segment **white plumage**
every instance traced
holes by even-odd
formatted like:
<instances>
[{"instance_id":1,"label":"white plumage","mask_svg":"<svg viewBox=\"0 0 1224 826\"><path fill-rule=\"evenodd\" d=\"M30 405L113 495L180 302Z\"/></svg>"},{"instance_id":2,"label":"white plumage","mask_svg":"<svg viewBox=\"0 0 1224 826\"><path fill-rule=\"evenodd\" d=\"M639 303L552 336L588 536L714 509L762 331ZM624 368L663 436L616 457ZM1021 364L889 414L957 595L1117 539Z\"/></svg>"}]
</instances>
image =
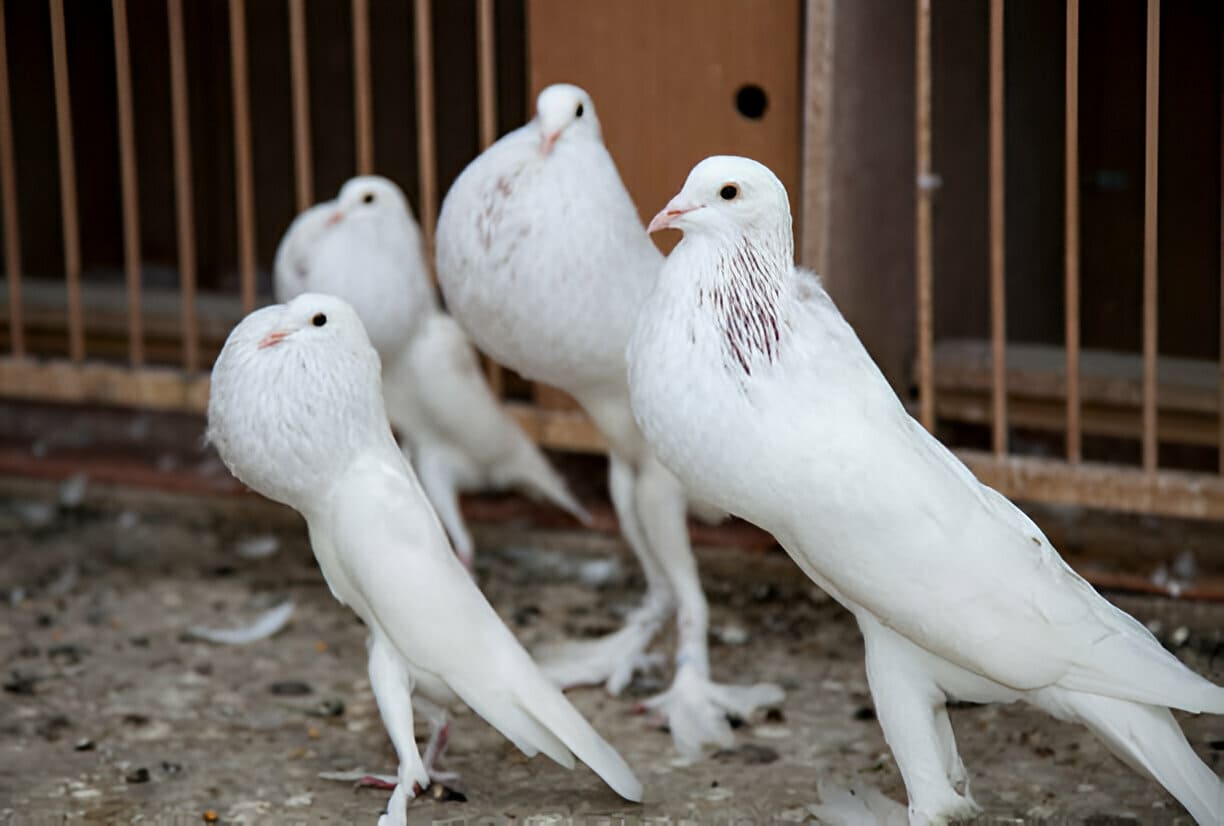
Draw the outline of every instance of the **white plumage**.
<instances>
[{"instance_id":1,"label":"white plumage","mask_svg":"<svg viewBox=\"0 0 1224 826\"><path fill-rule=\"evenodd\" d=\"M212 372L208 437L236 477L261 494L293 507L305 517L316 558L333 595L360 615L370 631L369 677L380 711L399 758L398 784L381 824L405 824L407 800L430 783L429 765L422 761L413 738L412 693L443 709L462 700L529 756L542 752L571 769L576 755L626 799L640 800L642 788L626 764L544 676L489 605L449 547L444 531L394 440L383 409L379 360L352 308L336 297L307 293L286 304L254 311L232 331Z\"/></svg>"},{"instance_id":2,"label":"white plumage","mask_svg":"<svg viewBox=\"0 0 1224 826\"><path fill-rule=\"evenodd\" d=\"M549 670L562 684L603 683L615 694L628 682L657 631L679 606L677 674L671 689L652 703L668 719L676 746L685 754L698 754L706 744L727 745L733 738L725 714L746 715L759 705L780 702L781 690L767 683L742 689L710 682L706 634L709 615L686 532L686 493L645 444L630 412L624 352L634 320L662 264L662 257L647 236L602 139L593 104L583 89L563 84L547 88L538 96L536 120L500 139L466 168L445 198L437 227L437 272L450 310L482 349L530 379L558 386L576 398L609 443L611 496L625 536L643 566L648 595L620 632L589 645L575 646Z\"/></svg>"},{"instance_id":3,"label":"white plumage","mask_svg":"<svg viewBox=\"0 0 1224 826\"><path fill-rule=\"evenodd\" d=\"M865 638L868 676L880 722L907 787L911 824L940 823L976 812L944 704L948 697L979 702L1023 700L1092 729L1124 761L1163 784L1202 825L1224 820L1224 787L1188 744L1168 709L1224 713L1224 690L1186 668L1139 623L1103 598L1064 563L1037 526L1006 498L980 483L957 458L911 418L814 275L794 266L788 195L770 170L745 158L714 157L697 165L682 189L650 226L682 228L686 237L672 253L638 321L628 354L634 414L661 457L695 492L774 533L802 569L856 616Z\"/></svg>"},{"instance_id":4,"label":"white plumage","mask_svg":"<svg viewBox=\"0 0 1224 826\"><path fill-rule=\"evenodd\" d=\"M278 247L274 269L276 298L284 302L306 291L337 295L354 305L382 359L384 394L388 416L400 435L426 493L441 518L462 560L470 566L474 545L459 508L459 491L517 489L548 500L585 523L590 518L540 451L502 407L489 388L470 343L458 325L438 306L422 251L420 233L402 193L392 182L377 176L363 176L348 181L335 200L311 207L295 219Z\"/></svg>"}]
</instances>

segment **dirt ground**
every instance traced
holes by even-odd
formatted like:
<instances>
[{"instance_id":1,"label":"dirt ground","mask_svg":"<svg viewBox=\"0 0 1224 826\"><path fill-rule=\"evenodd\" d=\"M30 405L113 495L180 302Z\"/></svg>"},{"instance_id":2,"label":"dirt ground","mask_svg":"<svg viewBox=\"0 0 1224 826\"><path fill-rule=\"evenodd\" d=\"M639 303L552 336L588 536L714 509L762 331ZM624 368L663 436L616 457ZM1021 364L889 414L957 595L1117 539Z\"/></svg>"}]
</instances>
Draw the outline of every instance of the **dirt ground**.
<instances>
[{"instance_id":1,"label":"dirt ground","mask_svg":"<svg viewBox=\"0 0 1224 826\"><path fill-rule=\"evenodd\" d=\"M62 504L56 486L32 484L0 501L0 823L199 823L210 810L221 823L375 823L388 793L321 778L319 773L354 770L392 773L396 764L365 679L365 631L352 614L331 598L313 562L302 524L294 515L250 497L208 498L116 490L67 490ZM416 800L409 809L411 822L690 822L735 824L810 821L820 782L869 784L900 801L904 791L872 712L863 669L861 639L848 614L812 586L782 554L702 547L699 558L711 606L715 677L727 682L776 681L789 692L780 710L742 722L733 748L691 765L677 758L668 735L631 711L635 701L665 688L669 673L641 675L621 698L593 688L570 693L577 705L634 766L646 787L642 806L623 803L583 766L570 773L541 757L529 761L472 713L455 719L448 762L466 802ZM954 708L952 718L976 797L995 823L1190 823L1170 797L1117 762L1084 730L1016 706ZM478 526L480 582L507 623L528 646L613 631L641 588L640 576L619 542L606 536L503 524ZM1224 682L1221 637L1224 606L1125 596L1117 601L1152 626L1196 670ZM297 605L290 624L274 638L239 647L189 639L191 625L238 626L287 598ZM1217 771L1224 743L1224 719L1186 718L1186 735ZM276 552L254 560L239 552L269 546L275 536Z\"/></svg>"}]
</instances>

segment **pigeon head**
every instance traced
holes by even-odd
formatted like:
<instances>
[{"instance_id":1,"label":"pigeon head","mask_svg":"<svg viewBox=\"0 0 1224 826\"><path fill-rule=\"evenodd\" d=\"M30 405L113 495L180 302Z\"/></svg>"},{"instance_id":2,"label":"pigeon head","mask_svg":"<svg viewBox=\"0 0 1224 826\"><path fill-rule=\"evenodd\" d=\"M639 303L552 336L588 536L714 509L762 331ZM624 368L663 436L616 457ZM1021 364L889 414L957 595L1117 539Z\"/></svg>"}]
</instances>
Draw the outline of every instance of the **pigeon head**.
<instances>
[{"instance_id":1,"label":"pigeon head","mask_svg":"<svg viewBox=\"0 0 1224 826\"><path fill-rule=\"evenodd\" d=\"M762 364L776 361L785 327L782 297L786 283L795 272L789 203L785 187L766 166L744 157L714 156L701 161L690 173L682 189L651 222L648 232L669 228L681 229L685 236L668 257L663 273L684 273L686 283L676 284L713 318L722 332L724 365L749 375Z\"/></svg>"},{"instance_id":2,"label":"pigeon head","mask_svg":"<svg viewBox=\"0 0 1224 826\"><path fill-rule=\"evenodd\" d=\"M647 230L651 233L671 227L685 232L685 239L703 237L739 246L745 238L759 242L782 240L788 255L793 247L789 201L785 187L767 167L751 159L734 156L713 156L702 161L693 168L680 192L654 217Z\"/></svg>"},{"instance_id":3,"label":"pigeon head","mask_svg":"<svg viewBox=\"0 0 1224 826\"><path fill-rule=\"evenodd\" d=\"M391 438L383 407L379 360L354 309L339 298L306 292L286 304L267 306L248 315L231 332L213 368L208 409L208 441L216 446L224 463L238 479L263 495L302 511L342 473L356 453Z\"/></svg>"},{"instance_id":4,"label":"pigeon head","mask_svg":"<svg viewBox=\"0 0 1224 826\"><path fill-rule=\"evenodd\" d=\"M333 202L334 208L327 220L328 227L343 226L350 231L375 237L393 231L398 231L407 223L411 222L411 210L401 190L391 180L378 176L358 176L346 182Z\"/></svg>"},{"instance_id":5,"label":"pigeon head","mask_svg":"<svg viewBox=\"0 0 1224 826\"><path fill-rule=\"evenodd\" d=\"M560 140L569 141L574 139L601 140L600 127L591 98L582 88L569 84L555 84L544 89L538 96L536 122L540 131L540 146L542 154L549 155Z\"/></svg>"}]
</instances>

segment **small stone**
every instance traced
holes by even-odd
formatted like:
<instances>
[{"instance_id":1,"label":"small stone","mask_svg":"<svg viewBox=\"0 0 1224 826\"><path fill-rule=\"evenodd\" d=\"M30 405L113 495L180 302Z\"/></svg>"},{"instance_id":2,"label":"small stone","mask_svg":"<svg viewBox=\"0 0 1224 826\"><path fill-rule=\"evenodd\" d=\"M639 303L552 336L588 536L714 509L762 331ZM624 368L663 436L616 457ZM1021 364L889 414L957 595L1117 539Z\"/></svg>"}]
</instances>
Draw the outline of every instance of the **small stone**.
<instances>
[{"instance_id":1,"label":"small stone","mask_svg":"<svg viewBox=\"0 0 1224 826\"><path fill-rule=\"evenodd\" d=\"M62 665L74 665L78 664L83 656L88 652L84 647L71 643L65 643L52 646L47 649L47 655L49 659Z\"/></svg>"},{"instance_id":2,"label":"small stone","mask_svg":"<svg viewBox=\"0 0 1224 826\"><path fill-rule=\"evenodd\" d=\"M21 695L33 695L35 692L35 685L41 679L36 676L22 673L14 670L11 674L10 678L3 683L3 690L10 693Z\"/></svg>"},{"instance_id":3,"label":"small stone","mask_svg":"<svg viewBox=\"0 0 1224 826\"><path fill-rule=\"evenodd\" d=\"M279 540L275 535L269 534L244 537L235 544L235 550L238 555L246 559L262 559L275 554L279 547Z\"/></svg>"},{"instance_id":4,"label":"small stone","mask_svg":"<svg viewBox=\"0 0 1224 826\"><path fill-rule=\"evenodd\" d=\"M467 802L466 794L450 788L440 783L434 783L429 786L428 792L429 796L436 801L441 802Z\"/></svg>"},{"instance_id":5,"label":"small stone","mask_svg":"<svg viewBox=\"0 0 1224 826\"><path fill-rule=\"evenodd\" d=\"M745 629L738 626L718 626L711 629L712 636L722 644L732 646L740 646L746 644L750 639L750 633Z\"/></svg>"},{"instance_id":6,"label":"small stone","mask_svg":"<svg viewBox=\"0 0 1224 826\"><path fill-rule=\"evenodd\" d=\"M540 616L540 609L534 605L527 605L515 611L513 617L515 624L522 627L529 625Z\"/></svg>"},{"instance_id":7,"label":"small stone","mask_svg":"<svg viewBox=\"0 0 1224 826\"><path fill-rule=\"evenodd\" d=\"M81 738L76 741L73 747L75 751L81 752L94 750L95 744L93 740L88 738Z\"/></svg>"},{"instance_id":8,"label":"small stone","mask_svg":"<svg viewBox=\"0 0 1224 826\"><path fill-rule=\"evenodd\" d=\"M333 698L323 700L316 706L306 711L307 715L319 717L338 717L344 714L345 709L345 705L342 700Z\"/></svg>"},{"instance_id":9,"label":"small stone","mask_svg":"<svg viewBox=\"0 0 1224 826\"><path fill-rule=\"evenodd\" d=\"M139 767L125 775L125 782L133 784L145 783L150 781L150 774L147 768L143 767Z\"/></svg>"},{"instance_id":10,"label":"small stone","mask_svg":"<svg viewBox=\"0 0 1224 826\"><path fill-rule=\"evenodd\" d=\"M167 761L162 761L160 765L163 772L168 775L175 775L180 773L183 770L180 764Z\"/></svg>"},{"instance_id":11,"label":"small stone","mask_svg":"<svg viewBox=\"0 0 1224 826\"><path fill-rule=\"evenodd\" d=\"M62 506L68 508L78 507L84 500L88 484L88 476L82 472L70 477L61 484L59 491L59 501Z\"/></svg>"},{"instance_id":12,"label":"small stone","mask_svg":"<svg viewBox=\"0 0 1224 826\"><path fill-rule=\"evenodd\" d=\"M313 690L307 683L300 681L291 681L281 681L275 682L270 685L268 690L274 695L281 696L302 696L311 694Z\"/></svg>"},{"instance_id":13,"label":"small stone","mask_svg":"<svg viewBox=\"0 0 1224 826\"><path fill-rule=\"evenodd\" d=\"M216 811L210 809L204 811L202 814L202 818L204 822L212 824L218 821L219 817Z\"/></svg>"},{"instance_id":14,"label":"small stone","mask_svg":"<svg viewBox=\"0 0 1224 826\"><path fill-rule=\"evenodd\" d=\"M1188 627L1184 626L1180 626L1174 630L1170 636L1170 642L1175 647L1181 647L1188 641L1190 634Z\"/></svg>"}]
</instances>

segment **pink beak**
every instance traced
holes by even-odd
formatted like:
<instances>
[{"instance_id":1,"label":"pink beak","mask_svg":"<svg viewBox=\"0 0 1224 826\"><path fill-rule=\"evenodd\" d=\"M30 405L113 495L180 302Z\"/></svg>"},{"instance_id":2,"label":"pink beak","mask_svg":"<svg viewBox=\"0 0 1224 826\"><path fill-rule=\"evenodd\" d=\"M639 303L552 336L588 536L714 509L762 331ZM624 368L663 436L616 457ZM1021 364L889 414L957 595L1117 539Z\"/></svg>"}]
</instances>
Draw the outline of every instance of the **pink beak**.
<instances>
[{"instance_id":1,"label":"pink beak","mask_svg":"<svg viewBox=\"0 0 1224 826\"><path fill-rule=\"evenodd\" d=\"M338 210L331 215L330 215L326 222L326 226L333 226L341 221L345 218L343 211Z\"/></svg>"},{"instance_id":2,"label":"pink beak","mask_svg":"<svg viewBox=\"0 0 1224 826\"><path fill-rule=\"evenodd\" d=\"M668 205L654 217L647 228L648 235L664 229L672 228L674 221L681 216L700 208L698 205L679 203L674 198Z\"/></svg>"},{"instance_id":3,"label":"pink beak","mask_svg":"<svg viewBox=\"0 0 1224 826\"><path fill-rule=\"evenodd\" d=\"M283 331L279 331L268 334L257 345L257 349L264 349L281 343L291 333Z\"/></svg>"},{"instance_id":4,"label":"pink beak","mask_svg":"<svg viewBox=\"0 0 1224 826\"><path fill-rule=\"evenodd\" d=\"M545 156L549 155L560 135L560 130L551 133L542 135L541 142L541 154Z\"/></svg>"}]
</instances>

